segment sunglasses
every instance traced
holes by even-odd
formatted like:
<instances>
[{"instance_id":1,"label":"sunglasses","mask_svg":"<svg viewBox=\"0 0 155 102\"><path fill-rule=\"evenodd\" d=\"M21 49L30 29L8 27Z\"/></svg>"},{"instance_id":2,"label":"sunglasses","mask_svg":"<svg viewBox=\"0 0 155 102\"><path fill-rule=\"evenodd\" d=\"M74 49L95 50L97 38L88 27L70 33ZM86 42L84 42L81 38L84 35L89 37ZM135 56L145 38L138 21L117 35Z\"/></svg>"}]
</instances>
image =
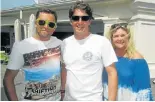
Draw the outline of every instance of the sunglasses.
<instances>
[{"instance_id":1,"label":"sunglasses","mask_svg":"<svg viewBox=\"0 0 155 102\"><path fill-rule=\"evenodd\" d=\"M116 23L118 24L113 24L111 27L111 29L120 28L120 27L123 28L127 28L127 25L129 24L125 23Z\"/></svg>"},{"instance_id":2,"label":"sunglasses","mask_svg":"<svg viewBox=\"0 0 155 102\"><path fill-rule=\"evenodd\" d=\"M56 23L52 22L50 22L47 20L39 20L38 18L37 23L41 26L43 26L49 24L47 25L51 28L56 28L57 27Z\"/></svg>"},{"instance_id":3,"label":"sunglasses","mask_svg":"<svg viewBox=\"0 0 155 102\"><path fill-rule=\"evenodd\" d=\"M88 16L73 16L70 18L74 21L79 21L81 17L82 22L83 21L87 21L90 20L90 17Z\"/></svg>"}]
</instances>

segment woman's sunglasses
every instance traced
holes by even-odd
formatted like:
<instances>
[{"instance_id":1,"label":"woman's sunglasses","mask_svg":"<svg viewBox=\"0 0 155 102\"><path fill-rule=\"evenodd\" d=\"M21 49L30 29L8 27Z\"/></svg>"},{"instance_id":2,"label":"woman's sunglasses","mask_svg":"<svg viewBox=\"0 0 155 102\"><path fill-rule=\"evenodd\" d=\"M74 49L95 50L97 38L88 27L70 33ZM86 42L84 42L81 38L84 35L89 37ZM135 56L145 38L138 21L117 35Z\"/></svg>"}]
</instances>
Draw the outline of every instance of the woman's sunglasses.
<instances>
[{"instance_id":1,"label":"woman's sunglasses","mask_svg":"<svg viewBox=\"0 0 155 102\"><path fill-rule=\"evenodd\" d=\"M116 23L118 24L113 24L111 27L111 29L120 28L120 27L123 28L127 28L127 25L129 24L125 23Z\"/></svg>"},{"instance_id":2,"label":"woman's sunglasses","mask_svg":"<svg viewBox=\"0 0 155 102\"><path fill-rule=\"evenodd\" d=\"M38 18L37 23L41 26L43 26L47 24L50 28L56 28L57 27L56 23L48 21L49 20L39 20Z\"/></svg>"},{"instance_id":3,"label":"woman's sunglasses","mask_svg":"<svg viewBox=\"0 0 155 102\"><path fill-rule=\"evenodd\" d=\"M73 16L70 18L74 21L79 21L81 17L82 22L83 21L87 21L90 20L90 17L88 16Z\"/></svg>"}]
</instances>

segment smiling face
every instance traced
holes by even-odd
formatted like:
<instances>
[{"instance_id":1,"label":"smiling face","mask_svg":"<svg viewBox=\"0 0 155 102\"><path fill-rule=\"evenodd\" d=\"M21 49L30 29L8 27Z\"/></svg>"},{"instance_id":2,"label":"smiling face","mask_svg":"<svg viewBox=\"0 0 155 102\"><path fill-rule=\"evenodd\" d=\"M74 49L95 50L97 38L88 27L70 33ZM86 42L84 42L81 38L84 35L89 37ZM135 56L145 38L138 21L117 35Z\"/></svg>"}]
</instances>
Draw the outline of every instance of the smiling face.
<instances>
[{"instance_id":1,"label":"smiling face","mask_svg":"<svg viewBox=\"0 0 155 102\"><path fill-rule=\"evenodd\" d=\"M80 18L78 21L75 21L71 19L71 24L73 28L75 36L88 36L89 34L89 26L91 23L90 19L86 21L83 21L81 17ZM83 10L79 9L75 9L73 15L74 16L88 16L88 14Z\"/></svg>"},{"instance_id":2,"label":"smiling face","mask_svg":"<svg viewBox=\"0 0 155 102\"><path fill-rule=\"evenodd\" d=\"M123 30L125 29L120 28L116 30L117 31L113 33L112 40L112 44L113 44L115 49L126 49L128 45L129 39L129 33L128 35L127 31Z\"/></svg>"},{"instance_id":3,"label":"smiling face","mask_svg":"<svg viewBox=\"0 0 155 102\"><path fill-rule=\"evenodd\" d=\"M55 28L53 28L49 27L49 22L54 22L55 24L55 19L54 15L47 13L42 12L38 15L40 16L36 19L41 20L48 22L48 23L43 25L39 25L39 23L37 20L36 23L37 37L39 39L44 41L49 40L51 36L55 30Z\"/></svg>"}]
</instances>

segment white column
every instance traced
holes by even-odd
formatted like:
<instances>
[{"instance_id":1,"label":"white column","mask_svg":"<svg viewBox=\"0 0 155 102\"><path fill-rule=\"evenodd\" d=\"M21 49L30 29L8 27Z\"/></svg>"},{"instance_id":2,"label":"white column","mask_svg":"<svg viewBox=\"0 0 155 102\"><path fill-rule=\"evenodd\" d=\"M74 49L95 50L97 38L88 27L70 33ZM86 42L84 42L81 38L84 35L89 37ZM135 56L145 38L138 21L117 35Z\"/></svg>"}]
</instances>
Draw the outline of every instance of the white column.
<instances>
[{"instance_id":1,"label":"white column","mask_svg":"<svg viewBox=\"0 0 155 102\"><path fill-rule=\"evenodd\" d=\"M133 26L131 27L133 28L135 44L138 51L143 55L147 62L149 66L151 78L155 78L155 46L155 14L155 0L135 0L132 6L134 14L136 14L131 18L130 22Z\"/></svg>"},{"instance_id":2,"label":"white column","mask_svg":"<svg viewBox=\"0 0 155 102\"><path fill-rule=\"evenodd\" d=\"M15 36L15 42L19 42L22 38L21 37L21 25L19 19L15 20L14 26Z\"/></svg>"},{"instance_id":3,"label":"white column","mask_svg":"<svg viewBox=\"0 0 155 102\"><path fill-rule=\"evenodd\" d=\"M28 28L26 23L23 24L24 30L24 39L27 38L28 38Z\"/></svg>"},{"instance_id":4,"label":"white column","mask_svg":"<svg viewBox=\"0 0 155 102\"><path fill-rule=\"evenodd\" d=\"M29 18L29 22L28 33L28 37L30 37L36 33L35 21L36 19L34 15L35 14L31 14Z\"/></svg>"},{"instance_id":5,"label":"white column","mask_svg":"<svg viewBox=\"0 0 155 102\"><path fill-rule=\"evenodd\" d=\"M127 22L119 19L120 18L116 18L102 17L98 17L96 18L95 19L95 20L100 19L103 21L104 25L104 31L103 33L104 37L106 33L107 34L112 24L123 22Z\"/></svg>"}]
</instances>

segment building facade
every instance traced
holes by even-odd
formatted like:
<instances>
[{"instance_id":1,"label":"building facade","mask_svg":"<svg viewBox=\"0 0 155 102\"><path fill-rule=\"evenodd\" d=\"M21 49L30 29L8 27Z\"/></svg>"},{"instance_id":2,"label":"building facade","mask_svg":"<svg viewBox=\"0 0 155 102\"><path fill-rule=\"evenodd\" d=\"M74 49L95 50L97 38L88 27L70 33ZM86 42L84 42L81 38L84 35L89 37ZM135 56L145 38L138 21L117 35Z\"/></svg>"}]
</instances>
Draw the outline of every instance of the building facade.
<instances>
[{"instance_id":1,"label":"building facade","mask_svg":"<svg viewBox=\"0 0 155 102\"><path fill-rule=\"evenodd\" d=\"M93 24L91 27L91 31L98 34L103 35L106 33L112 23L113 24L119 22L125 22L129 23L132 29L134 34L134 38L137 50L139 50L144 56L144 57L147 61L149 66L151 77L151 78L155 78L155 66L155 58L154 54L155 50L155 39L154 41L155 35L155 0L83 0L87 2L88 2L93 9L94 15L93 13L95 20L94 18ZM1 50L5 49L11 50L12 46L15 41L19 41L25 38L32 36L34 32L32 30L34 26L31 22L34 22L33 19L35 14L38 9L43 7L52 9L56 11L58 15L58 27L55 34L54 35L61 39L63 39L71 35L73 31L69 22L68 12L69 10L70 5L71 5L77 0L47 0L48 2L43 3L36 0L38 4L35 4L30 6L24 7L14 8L7 10L2 10L1 15L1 39L3 39L1 45ZM15 27L19 28L21 29L15 29L17 28Z\"/></svg>"}]
</instances>

